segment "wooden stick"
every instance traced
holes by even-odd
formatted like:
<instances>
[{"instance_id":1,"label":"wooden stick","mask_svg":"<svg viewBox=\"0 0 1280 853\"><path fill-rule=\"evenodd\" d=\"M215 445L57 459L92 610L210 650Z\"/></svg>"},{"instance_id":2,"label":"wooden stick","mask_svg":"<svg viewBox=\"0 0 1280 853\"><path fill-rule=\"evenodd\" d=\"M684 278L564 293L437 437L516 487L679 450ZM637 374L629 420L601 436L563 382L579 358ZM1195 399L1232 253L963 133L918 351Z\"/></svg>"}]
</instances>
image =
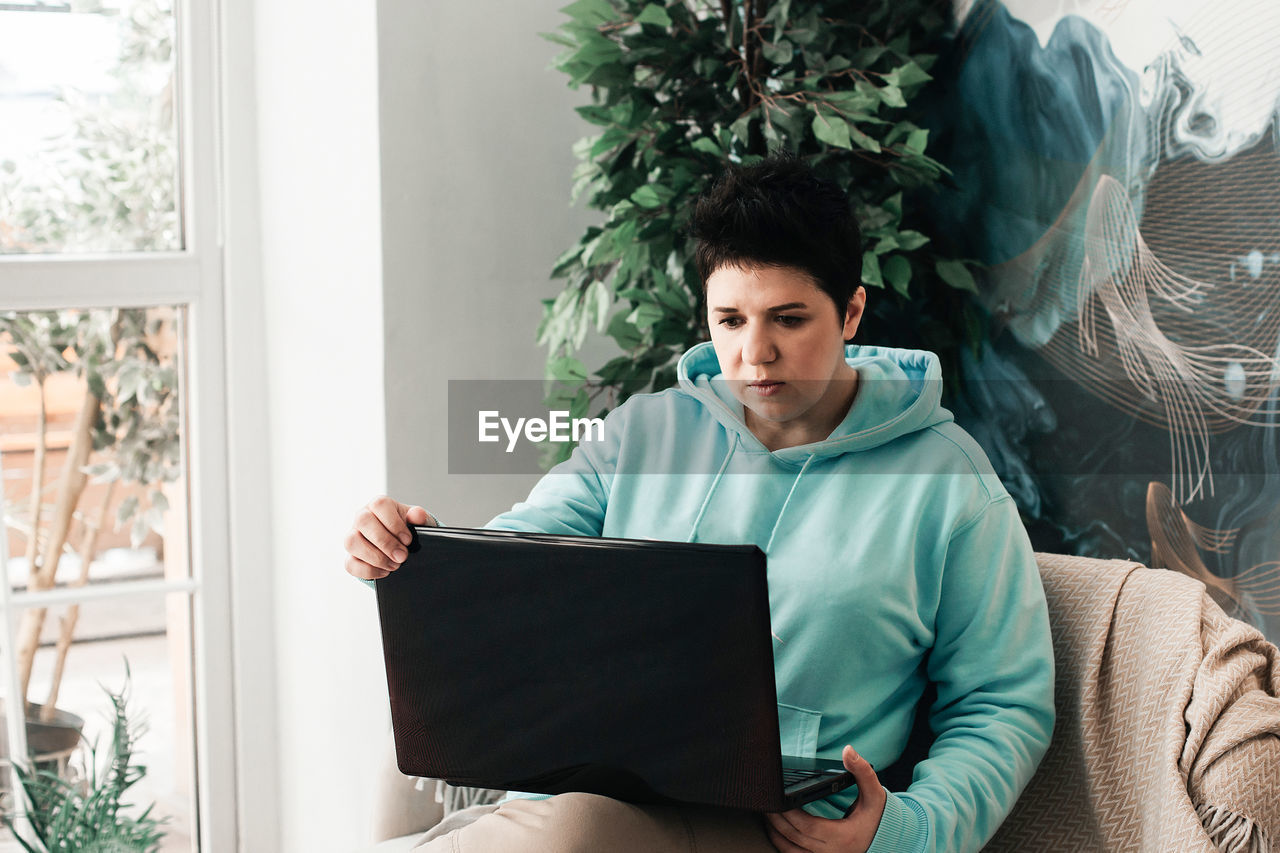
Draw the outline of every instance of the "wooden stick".
<instances>
[{"instance_id":1,"label":"wooden stick","mask_svg":"<svg viewBox=\"0 0 1280 853\"><path fill-rule=\"evenodd\" d=\"M29 582L29 590L50 590L55 584L57 569L76 506L87 482L87 476L84 471L92 445L92 429L100 413L100 399L87 389L78 417L70 449L63 467L56 504L48 538L44 542L43 559L38 571L32 571ZM32 608L24 611L16 644L21 689L24 706L27 700L33 664L48 608Z\"/></svg>"},{"instance_id":2,"label":"wooden stick","mask_svg":"<svg viewBox=\"0 0 1280 853\"><path fill-rule=\"evenodd\" d=\"M49 695L41 711L40 718L42 722L50 722L54 716L67 656L72 643L79 613L79 604L71 604L60 621L60 634L56 649L56 657ZM81 587L87 584L91 564L96 555L97 541L119 480L112 480L108 486L93 522L86 525L84 541L82 545L80 574L71 587Z\"/></svg>"},{"instance_id":3,"label":"wooden stick","mask_svg":"<svg viewBox=\"0 0 1280 853\"><path fill-rule=\"evenodd\" d=\"M29 578L39 570L40 523L42 511L42 494L44 485L45 465L47 446L47 427L46 376L42 373L38 373L36 379L39 395L37 430L37 440L34 453L30 502L31 536L27 546L28 569Z\"/></svg>"}]
</instances>

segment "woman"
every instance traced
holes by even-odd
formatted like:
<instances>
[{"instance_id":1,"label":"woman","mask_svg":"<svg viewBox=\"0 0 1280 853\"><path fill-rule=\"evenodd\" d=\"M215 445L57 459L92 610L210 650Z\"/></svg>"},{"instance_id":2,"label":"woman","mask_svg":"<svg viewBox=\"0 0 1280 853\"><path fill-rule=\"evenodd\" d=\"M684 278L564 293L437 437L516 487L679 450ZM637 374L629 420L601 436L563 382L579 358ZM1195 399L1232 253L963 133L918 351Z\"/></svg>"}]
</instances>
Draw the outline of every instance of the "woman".
<instances>
[{"instance_id":1,"label":"woman","mask_svg":"<svg viewBox=\"0 0 1280 853\"><path fill-rule=\"evenodd\" d=\"M772 159L752 168L733 168L697 203L692 220L711 340L686 352L678 365L679 387L630 399L607 417L604 442L585 443L540 481L527 498L486 527L566 534L756 544L767 554L780 728L784 753L842 759L858 783L851 789L784 814L760 816L698 807L641 807L581 793L536 800L516 793L471 825L426 842L424 850L848 851L976 851L994 834L1047 749L1053 722L1053 660L1045 601L1031 549L1015 508L978 447L939 405L941 380L937 357L925 352L850 346L864 310L860 234L843 193L793 160ZM359 513L347 539L347 572L364 579L384 577L404 560L409 524L435 523L425 510L380 497ZM885 792L872 768L889 766L902 753L920 696L931 681L939 692L929 717L936 739L905 792Z\"/></svg>"}]
</instances>

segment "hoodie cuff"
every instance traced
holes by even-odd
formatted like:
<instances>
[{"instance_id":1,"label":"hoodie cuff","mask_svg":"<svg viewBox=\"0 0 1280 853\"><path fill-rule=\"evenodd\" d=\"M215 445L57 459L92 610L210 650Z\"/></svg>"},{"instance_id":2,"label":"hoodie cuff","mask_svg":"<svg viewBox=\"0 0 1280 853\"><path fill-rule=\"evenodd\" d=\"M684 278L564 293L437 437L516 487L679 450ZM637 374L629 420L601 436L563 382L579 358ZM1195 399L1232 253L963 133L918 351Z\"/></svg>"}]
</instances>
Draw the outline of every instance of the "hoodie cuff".
<instances>
[{"instance_id":1,"label":"hoodie cuff","mask_svg":"<svg viewBox=\"0 0 1280 853\"><path fill-rule=\"evenodd\" d=\"M917 853L928 849L929 824L925 813L914 800L901 798L896 794L887 791L886 803L878 829L866 853Z\"/></svg>"}]
</instances>

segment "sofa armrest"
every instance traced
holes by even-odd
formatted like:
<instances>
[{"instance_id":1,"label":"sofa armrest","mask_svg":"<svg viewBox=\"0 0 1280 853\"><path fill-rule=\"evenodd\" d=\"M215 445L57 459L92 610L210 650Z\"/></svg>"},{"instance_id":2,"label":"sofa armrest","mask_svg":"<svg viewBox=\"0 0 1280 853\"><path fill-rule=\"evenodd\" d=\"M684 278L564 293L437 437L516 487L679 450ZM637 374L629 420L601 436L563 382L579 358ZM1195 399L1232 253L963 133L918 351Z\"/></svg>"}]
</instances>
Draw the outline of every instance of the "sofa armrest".
<instances>
[{"instance_id":1,"label":"sofa armrest","mask_svg":"<svg viewBox=\"0 0 1280 853\"><path fill-rule=\"evenodd\" d=\"M379 773L372 837L375 842L426 832L443 818L443 804L436 801L436 780L420 780L416 777L407 777L400 772L395 761L394 743L388 737L388 748Z\"/></svg>"}]
</instances>

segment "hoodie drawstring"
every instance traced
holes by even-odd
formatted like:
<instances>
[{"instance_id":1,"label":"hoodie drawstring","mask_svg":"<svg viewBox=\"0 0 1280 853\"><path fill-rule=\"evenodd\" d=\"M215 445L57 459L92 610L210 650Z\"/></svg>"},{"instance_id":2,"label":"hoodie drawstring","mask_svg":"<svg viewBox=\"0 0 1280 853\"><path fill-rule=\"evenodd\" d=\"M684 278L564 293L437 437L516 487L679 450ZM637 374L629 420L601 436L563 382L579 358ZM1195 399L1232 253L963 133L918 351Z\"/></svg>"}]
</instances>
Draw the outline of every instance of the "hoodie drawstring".
<instances>
[{"instance_id":1,"label":"hoodie drawstring","mask_svg":"<svg viewBox=\"0 0 1280 853\"><path fill-rule=\"evenodd\" d=\"M810 464L816 458L816 454L812 454L807 457L805 462L798 473L778 514L765 547L766 555L770 551L772 543L780 526L783 517L800 481Z\"/></svg>"},{"instance_id":2,"label":"hoodie drawstring","mask_svg":"<svg viewBox=\"0 0 1280 853\"><path fill-rule=\"evenodd\" d=\"M736 437L712 483L703 501L686 541L693 542L699 526L720 483L722 478L738 448L740 438ZM795 478L774 522L769 538L764 550L768 553L771 547L784 515L789 505L801 479L812 462L817 458L817 454L811 454L807 458Z\"/></svg>"},{"instance_id":3,"label":"hoodie drawstring","mask_svg":"<svg viewBox=\"0 0 1280 853\"><path fill-rule=\"evenodd\" d=\"M736 452L741 438L735 434L734 440L726 457L715 477L704 499L687 538L685 542L693 542L699 525L719 484L724 473Z\"/></svg>"}]
</instances>

